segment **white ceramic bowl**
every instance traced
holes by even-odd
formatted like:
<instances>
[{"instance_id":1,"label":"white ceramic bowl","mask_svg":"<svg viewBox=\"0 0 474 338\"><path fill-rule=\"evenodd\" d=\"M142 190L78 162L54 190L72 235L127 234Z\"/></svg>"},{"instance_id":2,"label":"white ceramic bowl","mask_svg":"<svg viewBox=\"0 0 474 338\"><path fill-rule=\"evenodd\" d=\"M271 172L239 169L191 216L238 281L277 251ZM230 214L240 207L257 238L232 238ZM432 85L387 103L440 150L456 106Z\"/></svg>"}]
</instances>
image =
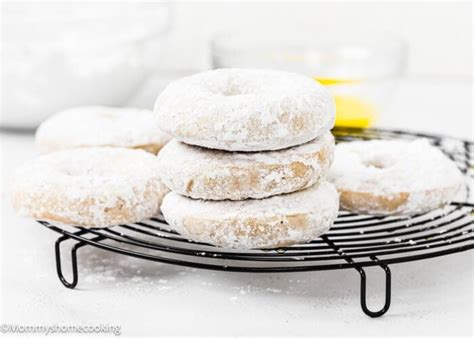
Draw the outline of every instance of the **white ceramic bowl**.
<instances>
[{"instance_id":1,"label":"white ceramic bowl","mask_svg":"<svg viewBox=\"0 0 474 338\"><path fill-rule=\"evenodd\" d=\"M119 106L125 103L129 97L135 93L150 72L150 68L157 64L160 35L166 31L169 21L169 9L166 5L155 3L75 3L41 2L40 4L6 2L3 9L4 23L2 74L2 112L0 116L0 126L4 128L25 129L33 129L50 114L73 106L97 104Z\"/></svg>"}]
</instances>

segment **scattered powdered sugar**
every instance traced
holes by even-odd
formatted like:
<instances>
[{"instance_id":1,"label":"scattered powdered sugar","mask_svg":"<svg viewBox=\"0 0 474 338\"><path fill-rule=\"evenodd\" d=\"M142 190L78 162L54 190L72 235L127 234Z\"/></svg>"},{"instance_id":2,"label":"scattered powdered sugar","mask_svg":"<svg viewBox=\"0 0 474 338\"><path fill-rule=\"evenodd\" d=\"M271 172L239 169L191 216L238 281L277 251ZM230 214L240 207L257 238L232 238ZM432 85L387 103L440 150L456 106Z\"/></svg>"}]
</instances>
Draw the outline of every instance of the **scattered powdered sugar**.
<instances>
[{"instance_id":1,"label":"scattered powdered sugar","mask_svg":"<svg viewBox=\"0 0 474 338\"><path fill-rule=\"evenodd\" d=\"M203 146L208 148L235 151L254 151L282 149L307 142L329 130L334 125L335 109L334 103L327 90L312 79L298 74L280 71L249 69L221 69L201 73L178 80L168 85L156 101L155 109L161 128L185 143Z\"/></svg>"},{"instance_id":2,"label":"scattered powdered sugar","mask_svg":"<svg viewBox=\"0 0 474 338\"><path fill-rule=\"evenodd\" d=\"M456 165L437 148L430 145L426 139L412 141L392 140L383 140L361 141L337 144L334 163L330 170L329 178L335 185L338 190L362 193L366 193L389 200L395 199L402 194L408 194L406 201L393 213L412 213L426 211L440 206L451 201L462 186L463 177ZM384 213L384 210L364 210L369 212ZM344 200L340 201L344 207Z\"/></svg>"},{"instance_id":3,"label":"scattered powdered sugar","mask_svg":"<svg viewBox=\"0 0 474 338\"><path fill-rule=\"evenodd\" d=\"M42 156L24 165L16 172L12 198L14 206L21 214L41 219L53 220L85 226L103 227L125 222L136 221L151 217L159 211L159 206L164 195L168 190L161 182L158 175L157 157L142 150L134 150L123 148L91 147L60 151Z\"/></svg>"},{"instance_id":4,"label":"scattered powdered sugar","mask_svg":"<svg viewBox=\"0 0 474 338\"><path fill-rule=\"evenodd\" d=\"M330 183L322 182L314 186L301 191L259 200L231 201L216 201L194 200L172 192L165 197L161 209L166 220L173 229L194 241L210 243L218 246L238 248L252 248L279 247L295 243L310 241L328 230L337 216L339 204L337 191Z\"/></svg>"},{"instance_id":5,"label":"scattered powdered sugar","mask_svg":"<svg viewBox=\"0 0 474 338\"><path fill-rule=\"evenodd\" d=\"M70 148L90 146L135 147L150 145L155 145L160 148L169 141L171 137L160 130L154 112L132 108L117 108L101 106L87 106L69 109L54 115L42 123L36 134L36 143L40 151L44 153Z\"/></svg>"},{"instance_id":6,"label":"scattered powdered sugar","mask_svg":"<svg viewBox=\"0 0 474 338\"><path fill-rule=\"evenodd\" d=\"M320 137L303 145L283 150L253 153L220 151L187 145L176 140L172 140L160 152L158 156L160 177L165 185L172 190L189 197L213 200L221 200L225 199L238 200L249 198L262 198L303 189L316 183L324 177L333 161L334 147L334 137L328 132Z\"/></svg>"}]
</instances>

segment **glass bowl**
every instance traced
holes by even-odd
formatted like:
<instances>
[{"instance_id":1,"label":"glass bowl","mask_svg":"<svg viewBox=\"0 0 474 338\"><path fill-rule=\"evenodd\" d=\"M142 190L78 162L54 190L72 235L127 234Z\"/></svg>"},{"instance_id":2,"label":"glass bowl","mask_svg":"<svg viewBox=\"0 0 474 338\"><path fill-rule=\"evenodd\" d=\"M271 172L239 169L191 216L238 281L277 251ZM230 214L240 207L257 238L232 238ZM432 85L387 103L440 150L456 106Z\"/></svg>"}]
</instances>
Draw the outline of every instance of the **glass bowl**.
<instances>
[{"instance_id":1,"label":"glass bowl","mask_svg":"<svg viewBox=\"0 0 474 338\"><path fill-rule=\"evenodd\" d=\"M333 96L336 104L336 126L368 127L373 124L377 116L384 108L405 68L407 48L402 40L389 34L351 31L350 32L315 34L280 34L274 33L250 35L240 34L226 34L215 37L211 44L212 68L230 68L237 67L278 69L297 72L310 76L327 87Z\"/></svg>"}]
</instances>

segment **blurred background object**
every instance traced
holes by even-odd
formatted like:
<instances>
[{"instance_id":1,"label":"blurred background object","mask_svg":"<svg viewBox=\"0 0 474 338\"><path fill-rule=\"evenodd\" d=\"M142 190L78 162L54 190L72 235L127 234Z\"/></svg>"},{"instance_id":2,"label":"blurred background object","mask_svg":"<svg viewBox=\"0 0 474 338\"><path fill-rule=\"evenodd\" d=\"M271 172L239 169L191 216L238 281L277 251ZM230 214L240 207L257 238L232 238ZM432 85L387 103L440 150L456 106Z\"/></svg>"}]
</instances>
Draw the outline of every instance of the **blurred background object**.
<instances>
[{"instance_id":1,"label":"blurred background object","mask_svg":"<svg viewBox=\"0 0 474 338\"><path fill-rule=\"evenodd\" d=\"M166 3L144 2L39 2L3 3L2 70L3 93L1 126L33 128L47 116L64 108L83 104L128 105L151 109L157 96L167 83L177 78L219 66L250 65L258 61L263 66L299 71L322 82L333 92L338 106L338 125L375 126L421 130L467 136L472 131L468 123L454 124L458 120L466 120L471 105L472 61L472 2L335 2L331 1L266 3L260 2L182 2ZM262 64L261 53L275 54L275 47L281 58L270 56L271 62ZM398 87L394 85L400 75L404 76ZM433 118L435 111L443 112Z\"/></svg>"},{"instance_id":2,"label":"blurred background object","mask_svg":"<svg viewBox=\"0 0 474 338\"><path fill-rule=\"evenodd\" d=\"M34 128L49 115L69 107L88 104L100 104L118 106L127 104L128 99L138 90L157 64L160 38L169 26L169 6L165 4L124 2L118 3L96 2L42 2L2 2L2 84L2 111L0 123L3 128L26 129Z\"/></svg>"},{"instance_id":3,"label":"blurred background object","mask_svg":"<svg viewBox=\"0 0 474 338\"><path fill-rule=\"evenodd\" d=\"M376 2L354 1L341 2L337 1L297 2L292 1L271 3L255 2L222 2L181 2L173 4L173 24L170 33L166 38L166 45L160 63L160 68L168 70L175 69L184 70L207 69L211 67L211 62L209 45L213 38L227 32L232 32L236 35L261 36L261 32L271 33L272 40L277 40L279 36L309 36L316 40L332 36L343 36L352 32L369 32L371 37L387 32L399 37L407 43L410 52L407 59L406 78L430 80L434 78L465 79L472 76L472 31L472 4L468 2L433 1L425 2L407 2L385 1Z\"/></svg>"},{"instance_id":4,"label":"blurred background object","mask_svg":"<svg viewBox=\"0 0 474 338\"><path fill-rule=\"evenodd\" d=\"M246 67L279 69L301 73L311 77L327 87L333 95L336 105L336 126L368 127L372 125L378 113L382 109L404 69L406 52L405 44L399 39L393 37L389 34L375 34L369 31L357 32L351 30L338 35L330 32L309 35L301 33L294 35L276 35L271 32L258 35L224 35L212 40L212 64L214 68Z\"/></svg>"}]
</instances>

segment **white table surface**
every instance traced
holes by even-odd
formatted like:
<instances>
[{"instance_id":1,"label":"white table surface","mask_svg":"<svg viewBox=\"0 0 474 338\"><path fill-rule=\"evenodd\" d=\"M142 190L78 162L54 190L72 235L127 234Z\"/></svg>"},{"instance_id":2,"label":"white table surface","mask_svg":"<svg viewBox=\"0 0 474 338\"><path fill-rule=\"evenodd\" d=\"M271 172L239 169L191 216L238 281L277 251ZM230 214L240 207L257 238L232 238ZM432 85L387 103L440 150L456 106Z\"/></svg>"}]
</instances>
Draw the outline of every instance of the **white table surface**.
<instances>
[{"instance_id":1,"label":"white table surface","mask_svg":"<svg viewBox=\"0 0 474 338\"><path fill-rule=\"evenodd\" d=\"M1 134L2 172L1 279L2 323L28 325L73 324L106 324L121 325L123 335L346 335L473 335L473 256L470 252L405 264L392 265L392 305L388 313L381 318L371 319L362 313L359 302L359 274L354 270L330 271L280 274L244 274L199 270L137 260L86 247L79 250L79 286L74 290L67 289L60 284L55 271L53 245L57 235L31 220L19 218L13 214L8 196L9 180L14 169L24 161L36 155L32 136ZM472 139L472 119L471 88L469 83L453 82L424 83L407 81L401 85L390 111L382 116L379 125L445 134ZM381 306L383 291L383 274L376 268L370 268L368 282L369 306L376 308Z\"/></svg>"}]
</instances>

